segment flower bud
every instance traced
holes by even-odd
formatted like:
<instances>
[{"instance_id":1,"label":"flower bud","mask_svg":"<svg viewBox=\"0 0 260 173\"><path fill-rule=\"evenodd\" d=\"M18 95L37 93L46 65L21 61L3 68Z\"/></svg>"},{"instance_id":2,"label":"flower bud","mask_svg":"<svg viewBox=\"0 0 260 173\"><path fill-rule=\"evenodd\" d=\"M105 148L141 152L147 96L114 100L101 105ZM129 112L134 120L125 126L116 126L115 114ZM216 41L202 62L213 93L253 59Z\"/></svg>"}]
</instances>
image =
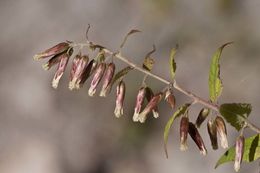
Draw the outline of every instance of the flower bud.
<instances>
[{"instance_id":1,"label":"flower bud","mask_svg":"<svg viewBox=\"0 0 260 173\"><path fill-rule=\"evenodd\" d=\"M100 82L102 78L106 68L106 64L105 63L101 63L99 64L98 64L97 68L94 73L95 73L93 78L91 82L91 85L88 91L89 96L94 96L94 95L96 91L97 86Z\"/></svg>"},{"instance_id":2,"label":"flower bud","mask_svg":"<svg viewBox=\"0 0 260 173\"><path fill-rule=\"evenodd\" d=\"M116 106L114 112L115 116L118 118L122 116L123 114L123 106L125 94L125 91L126 89L124 81L120 81L118 85L117 84L116 93Z\"/></svg>"},{"instance_id":3,"label":"flower bud","mask_svg":"<svg viewBox=\"0 0 260 173\"><path fill-rule=\"evenodd\" d=\"M198 129L207 117L209 114L210 110L207 108L202 108L196 120L196 125Z\"/></svg>"},{"instance_id":4,"label":"flower bud","mask_svg":"<svg viewBox=\"0 0 260 173\"><path fill-rule=\"evenodd\" d=\"M80 87L82 87L85 82L91 75L95 69L96 67L96 63L94 59L92 59L88 64L83 73L82 72L82 77L80 83Z\"/></svg>"},{"instance_id":5,"label":"flower bud","mask_svg":"<svg viewBox=\"0 0 260 173\"><path fill-rule=\"evenodd\" d=\"M144 123L147 118L148 113L149 113L156 108L156 107L160 101L161 101L162 97L163 94L161 92L153 96L151 100L148 103L144 109L139 115L139 121L142 123ZM153 112L157 112L156 110Z\"/></svg>"},{"instance_id":6,"label":"flower bud","mask_svg":"<svg viewBox=\"0 0 260 173\"><path fill-rule=\"evenodd\" d=\"M138 122L139 120L139 116L142 106L143 103L145 98L146 91L146 87L141 87L138 92L136 99L136 102L134 111L133 120L134 122Z\"/></svg>"},{"instance_id":7,"label":"flower bud","mask_svg":"<svg viewBox=\"0 0 260 173\"><path fill-rule=\"evenodd\" d=\"M219 116L217 116L215 120L216 124L217 132L219 135L219 137L221 145L224 149L228 148L227 132L225 123L223 119L224 118L222 118Z\"/></svg>"},{"instance_id":8,"label":"flower bud","mask_svg":"<svg viewBox=\"0 0 260 173\"><path fill-rule=\"evenodd\" d=\"M203 141L196 127L193 123L190 122L189 125L189 134L198 147L200 151L200 152L202 155L206 155L207 153L207 151Z\"/></svg>"},{"instance_id":9,"label":"flower bud","mask_svg":"<svg viewBox=\"0 0 260 173\"><path fill-rule=\"evenodd\" d=\"M109 63L106 71L104 75L104 80L100 94L101 97L106 97L106 95L110 93L111 89L111 86L115 70L115 65L112 61L112 63Z\"/></svg>"},{"instance_id":10,"label":"flower bud","mask_svg":"<svg viewBox=\"0 0 260 173\"><path fill-rule=\"evenodd\" d=\"M165 97L165 99L168 103L173 110L175 106L175 98L171 90L169 88L166 92Z\"/></svg>"},{"instance_id":11,"label":"flower bud","mask_svg":"<svg viewBox=\"0 0 260 173\"><path fill-rule=\"evenodd\" d=\"M38 59L46 58L51 56L55 56L56 55L64 52L68 50L69 48L69 43L67 42L64 42L60 43L56 45L51 48L48 49L41 53L37 54L33 57L36 60L40 60Z\"/></svg>"},{"instance_id":12,"label":"flower bud","mask_svg":"<svg viewBox=\"0 0 260 173\"><path fill-rule=\"evenodd\" d=\"M187 139L189 127L189 120L187 116L183 116L181 119L180 126L180 150L182 151L186 151L188 148L187 143Z\"/></svg>"},{"instance_id":13,"label":"flower bud","mask_svg":"<svg viewBox=\"0 0 260 173\"><path fill-rule=\"evenodd\" d=\"M74 88L79 89L80 87L80 81L82 80L82 76L87 66L88 60L89 59L88 56L84 55L85 56L78 55L77 54L73 60L72 67L70 74L70 78L69 87L70 90L76 89Z\"/></svg>"},{"instance_id":14,"label":"flower bud","mask_svg":"<svg viewBox=\"0 0 260 173\"><path fill-rule=\"evenodd\" d=\"M63 53L59 54L58 54L52 57L49 61L42 65L42 66L44 70L48 70L53 66L59 63L61 59L62 55L61 57L62 54Z\"/></svg>"},{"instance_id":15,"label":"flower bud","mask_svg":"<svg viewBox=\"0 0 260 173\"><path fill-rule=\"evenodd\" d=\"M52 86L53 88L57 88L60 80L66 68L67 64L69 60L69 58L72 54L73 53L73 49L71 49L68 54L67 52L63 54L62 54L60 58L61 58L56 72L52 81Z\"/></svg>"},{"instance_id":16,"label":"flower bud","mask_svg":"<svg viewBox=\"0 0 260 173\"><path fill-rule=\"evenodd\" d=\"M243 136L239 136L236 141L235 148L235 159L234 168L236 172L238 172L240 168L241 162L242 164L244 150L244 146L245 140Z\"/></svg>"},{"instance_id":17,"label":"flower bud","mask_svg":"<svg viewBox=\"0 0 260 173\"><path fill-rule=\"evenodd\" d=\"M211 144L213 149L216 150L218 149L217 134L216 124L214 120L209 120L207 124L207 128L208 132L211 142Z\"/></svg>"}]
</instances>

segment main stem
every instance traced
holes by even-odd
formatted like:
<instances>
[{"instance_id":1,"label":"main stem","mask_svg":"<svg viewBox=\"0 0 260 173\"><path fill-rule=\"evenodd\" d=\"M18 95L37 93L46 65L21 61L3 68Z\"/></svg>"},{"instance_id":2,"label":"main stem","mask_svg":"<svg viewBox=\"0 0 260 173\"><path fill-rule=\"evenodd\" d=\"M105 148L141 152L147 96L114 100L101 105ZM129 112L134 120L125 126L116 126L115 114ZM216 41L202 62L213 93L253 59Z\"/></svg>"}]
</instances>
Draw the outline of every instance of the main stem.
<instances>
[{"instance_id":1,"label":"main stem","mask_svg":"<svg viewBox=\"0 0 260 173\"><path fill-rule=\"evenodd\" d=\"M219 113L219 106L208 101L204 99L185 89L178 85L176 81L171 82L157 75L146 70L145 70L129 60L129 58L122 56L120 52L119 53L115 53L112 51L106 48L101 49L107 54L108 54L115 57L120 60L134 68L134 69L139 71L143 73L168 85L174 84L173 85L173 87L180 92L191 98L192 98L195 103L199 103ZM260 133L260 129L245 118L241 117L250 129L258 133ZM83 43L73 45L75 46L82 46L80 47L89 46L90 44L90 42L89 42L85 44Z\"/></svg>"}]
</instances>

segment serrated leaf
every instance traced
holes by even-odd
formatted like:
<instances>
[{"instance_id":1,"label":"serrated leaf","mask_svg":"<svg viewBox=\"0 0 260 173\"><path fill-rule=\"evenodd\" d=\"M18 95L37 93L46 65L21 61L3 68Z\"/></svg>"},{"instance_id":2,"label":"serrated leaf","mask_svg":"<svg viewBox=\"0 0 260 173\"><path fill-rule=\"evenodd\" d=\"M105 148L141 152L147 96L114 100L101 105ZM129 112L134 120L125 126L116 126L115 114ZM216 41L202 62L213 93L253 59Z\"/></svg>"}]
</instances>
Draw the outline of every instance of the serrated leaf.
<instances>
[{"instance_id":1,"label":"serrated leaf","mask_svg":"<svg viewBox=\"0 0 260 173\"><path fill-rule=\"evenodd\" d=\"M228 104L223 104L221 105L219 110L221 114L226 120L229 123L239 131L243 126L244 119L246 119L249 115L251 112L252 108L250 104L242 103L232 103Z\"/></svg>"},{"instance_id":2,"label":"serrated leaf","mask_svg":"<svg viewBox=\"0 0 260 173\"><path fill-rule=\"evenodd\" d=\"M243 160L243 161L250 162L254 161L260 158L260 134L253 136L245 139L244 149ZM233 146L234 147L230 147L220 158L217 162L215 168L216 168L220 165L229 162L234 161L235 155L235 147Z\"/></svg>"},{"instance_id":3,"label":"serrated leaf","mask_svg":"<svg viewBox=\"0 0 260 173\"><path fill-rule=\"evenodd\" d=\"M171 50L170 57L170 63L169 61L170 65L170 70L172 79L176 78L175 77L176 68L177 68L176 64L175 59L174 60L178 47L178 45L176 45L176 47Z\"/></svg>"},{"instance_id":4,"label":"serrated leaf","mask_svg":"<svg viewBox=\"0 0 260 173\"><path fill-rule=\"evenodd\" d=\"M127 35L125 36L123 41L120 46L120 49L123 48L124 45L127 40L127 38L131 35L135 33L142 32L140 30L132 29L133 30L129 31Z\"/></svg>"},{"instance_id":5,"label":"serrated leaf","mask_svg":"<svg viewBox=\"0 0 260 173\"><path fill-rule=\"evenodd\" d=\"M156 51L155 45L153 45L153 49L149 52L147 54L145 57L143 64L143 68L149 71L151 71L155 62L154 63L154 59L150 56Z\"/></svg>"},{"instance_id":6,"label":"serrated leaf","mask_svg":"<svg viewBox=\"0 0 260 173\"><path fill-rule=\"evenodd\" d=\"M209 89L210 99L212 102L216 102L218 98L221 94L223 87L222 82L220 78L220 63L219 63L222 51L224 48L226 46L232 43L233 42L230 42L223 45L219 48L218 49L213 56L211 62L210 70L209 75Z\"/></svg>"},{"instance_id":7,"label":"serrated leaf","mask_svg":"<svg viewBox=\"0 0 260 173\"><path fill-rule=\"evenodd\" d=\"M189 103L187 103L178 108L176 112L171 116L166 125L164 131L164 148L167 159L168 158L167 145L168 140L169 132L175 119L177 118L186 112L186 111L191 104Z\"/></svg>"},{"instance_id":8,"label":"serrated leaf","mask_svg":"<svg viewBox=\"0 0 260 173\"><path fill-rule=\"evenodd\" d=\"M111 86L123 77L130 71L134 69L133 67L129 66L126 67L116 73L113 79L111 84L113 84Z\"/></svg>"}]
</instances>

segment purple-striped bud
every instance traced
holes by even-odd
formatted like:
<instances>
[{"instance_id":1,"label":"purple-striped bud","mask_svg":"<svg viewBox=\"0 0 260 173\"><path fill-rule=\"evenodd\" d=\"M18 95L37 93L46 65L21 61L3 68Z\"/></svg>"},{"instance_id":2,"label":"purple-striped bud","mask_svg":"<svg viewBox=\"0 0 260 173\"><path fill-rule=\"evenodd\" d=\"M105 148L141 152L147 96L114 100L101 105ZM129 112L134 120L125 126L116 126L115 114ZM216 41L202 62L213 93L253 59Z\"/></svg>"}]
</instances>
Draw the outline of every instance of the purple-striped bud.
<instances>
[{"instance_id":1,"label":"purple-striped bud","mask_svg":"<svg viewBox=\"0 0 260 173\"><path fill-rule=\"evenodd\" d=\"M94 95L96 91L97 86L100 82L102 78L106 68L106 64L105 63L102 63L98 64L98 65L94 73L94 76L91 82L91 85L88 91L89 96L94 96Z\"/></svg>"},{"instance_id":2,"label":"purple-striped bud","mask_svg":"<svg viewBox=\"0 0 260 173\"><path fill-rule=\"evenodd\" d=\"M219 135L219 137L221 145L224 149L228 148L227 132L225 123L222 117L218 116L217 116L215 120L216 124L217 132Z\"/></svg>"},{"instance_id":3,"label":"purple-striped bud","mask_svg":"<svg viewBox=\"0 0 260 173\"><path fill-rule=\"evenodd\" d=\"M114 112L115 116L118 118L122 116L123 114L123 106L125 94L125 91L126 89L124 81L120 81L118 85L117 84L116 93L116 106Z\"/></svg>"},{"instance_id":4,"label":"purple-striped bud","mask_svg":"<svg viewBox=\"0 0 260 173\"><path fill-rule=\"evenodd\" d=\"M141 87L138 92L136 99L136 102L134 111L133 120L134 122L138 122L139 120L139 115L141 111L142 106L145 98L146 91L146 87Z\"/></svg>"},{"instance_id":5,"label":"purple-striped bud","mask_svg":"<svg viewBox=\"0 0 260 173\"><path fill-rule=\"evenodd\" d=\"M189 125L189 134L198 147L200 151L200 152L202 155L206 155L207 153L207 151L203 141L196 127L193 123L190 122Z\"/></svg>"},{"instance_id":6,"label":"purple-striped bud","mask_svg":"<svg viewBox=\"0 0 260 173\"><path fill-rule=\"evenodd\" d=\"M58 54L54 56L50 59L49 60L49 61L42 65L42 66L44 70L48 70L53 66L59 63L61 59L62 55L61 57L62 54L63 53L59 54Z\"/></svg>"},{"instance_id":7,"label":"purple-striped bud","mask_svg":"<svg viewBox=\"0 0 260 173\"><path fill-rule=\"evenodd\" d=\"M107 95L108 94L109 94L111 90L111 86L115 70L115 65L112 61L112 63L109 63L106 71L104 75L104 79L102 87L100 94L101 97L106 97Z\"/></svg>"},{"instance_id":8,"label":"purple-striped bud","mask_svg":"<svg viewBox=\"0 0 260 173\"><path fill-rule=\"evenodd\" d=\"M175 98L171 90L169 89L168 89L165 94L165 99L172 109L174 109L175 105Z\"/></svg>"},{"instance_id":9,"label":"purple-striped bud","mask_svg":"<svg viewBox=\"0 0 260 173\"><path fill-rule=\"evenodd\" d=\"M69 87L70 90L77 89L81 88L80 87L80 82L82 78L82 76L87 66L88 60L89 60L88 56L84 55L85 56L78 55L77 54L73 60L72 67L70 74L70 78Z\"/></svg>"},{"instance_id":10,"label":"purple-striped bud","mask_svg":"<svg viewBox=\"0 0 260 173\"><path fill-rule=\"evenodd\" d=\"M41 58L46 58L51 56L55 56L56 55L64 52L68 50L69 48L69 43L67 42L64 42L60 43L56 45L51 48L48 49L41 53L36 54L33 58L36 60L43 59Z\"/></svg>"},{"instance_id":11,"label":"purple-striped bud","mask_svg":"<svg viewBox=\"0 0 260 173\"><path fill-rule=\"evenodd\" d=\"M148 103L144 109L139 115L139 121L142 123L144 123L147 118L148 113L149 113L156 108L160 101L161 101L163 95L160 91L160 93L154 95L150 101ZM157 113L155 112L159 113L155 110L154 112Z\"/></svg>"},{"instance_id":12,"label":"purple-striped bud","mask_svg":"<svg viewBox=\"0 0 260 173\"><path fill-rule=\"evenodd\" d=\"M68 63L69 59L73 52L73 49L72 49L68 52L70 53L65 53L61 55L61 58L59 63L58 66L57 70L55 74L52 82L52 86L53 88L57 88L60 80L65 70Z\"/></svg>"},{"instance_id":13,"label":"purple-striped bud","mask_svg":"<svg viewBox=\"0 0 260 173\"><path fill-rule=\"evenodd\" d=\"M188 148L187 143L187 139L189 128L189 120L187 116L183 116L181 119L180 126L180 150L182 151L186 151Z\"/></svg>"},{"instance_id":14,"label":"purple-striped bud","mask_svg":"<svg viewBox=\"0 0 260 173\"><path fill-rule=\"evenodd\" d=\"M241 162L242 164L244 149L244 145L245 141L244 136L239 136L236 141L235 150L235 157L234 168L236 172L238 172L240 168Z\"/></svg>"},{"instance_id":15,"label":"purple-striped bud","mask_svg":"<svg viewBox=\"0 0 260 173\"><path fill-rule=\"evenodd\" d=\"M152 88L146 87L146 98L148 102L153 98L154 94L152 90L150 89ZM154 109L152 110L153 116L154 118L158 118L159 116L158 106L156 105Z\"/></svg>"},{"instance_id":16,"label":"purple-striped bud","mask_svg":"<svg viewBox=\"0 0 260 173\"><path fill-rule=\"evenodd\" d=\"M219 149L218 148L217 133L216 124L214 120L209 120L207 124L207 128L208 132L211 142L212 148L215 150Z\"/></svg>"},{"instance_id":17,"label":"purple-striped bud","mask_svg":"<svg viewBox=\"0 0 260 173\"><path fill-rule=\"evenodd\" d=\"M96 66L96 62L93 58L88 64L83 73L82 76L80 83L80 87L82 87L86 80L90 77L93 72L94 71L95 71Z\"/></svg>"},{"instance_id":18,"label":"purple-striped bud","mask_svg":"<svg viewBox=\"0 0 260 173\"><path fill-rule=\"evenodd\" d=\"M204 121L208 116L210 111L208 108L202 108L196 120L196 125L198 129Z\"/></svg>"}]
</instances>

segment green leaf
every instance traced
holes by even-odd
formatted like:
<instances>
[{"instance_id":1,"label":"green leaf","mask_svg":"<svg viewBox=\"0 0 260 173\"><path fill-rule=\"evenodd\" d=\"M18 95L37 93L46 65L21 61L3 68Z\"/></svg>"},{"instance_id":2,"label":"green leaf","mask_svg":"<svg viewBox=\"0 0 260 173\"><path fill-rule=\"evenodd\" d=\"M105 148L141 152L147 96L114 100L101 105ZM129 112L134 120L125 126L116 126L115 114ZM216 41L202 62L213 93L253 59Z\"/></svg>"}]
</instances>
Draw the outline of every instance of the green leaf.
<instances>
[{"instance_id":1,"label":"green leaf","mask_svg":"<svg viewBox=\"0 0 260 173\"><path fill-rule=\"evenodd\" d=\"M252 108L250 104L242 103L231 103L229 104L223 104L220 106L220 110L219 110L221 114L226 120L229 123L239 131L243 126L244 119L246 119L249 115L251 112Z\"/></svg>"},{"instance_id":2,"label":"green leaf","mask_svg":"<svg viewBox=\"0 0 260 173\"><path fill-rule=\"evenodd\" d=\"M191 104L189 103L187 103L185 104L177 109L177 110L168 121L165 127L164 132L164 148L167 159L168 158L167 145L168 139L170 128L171 128L173 123L175 119L185 113L188 108Z\"/></svg>"},{"instance_id":3,"label":"green leaf","mask_svg":"<svg viewBox=\"0 0 260 173\"><path fill-rule=\"evenodd\" d=\"M176 47L171 50L170 57L170 70L172 79L176 78L175 77L175 73L176 69L176 66L177 68L176 63L174 59L178 48L178 45L176 45Z\"/></svg>"},{"instance_id":4,"label":"green leaf","mask_svg":"<svg viewBox=\"0 0 260 173\"><path fill-rule=\"evenodd\" d=\"M119 80L123 78L128 72L134 69L133 67L129 66L126 67L121 70L117 72L112 81L112 82L111 86Z\"/></svg>"},{"instance_id":5,"label":"green leaf","mask_svg":"<svg viewBox=\"0 0 260 173\"><path fill-rule=\"evenodd\" d=\"M143 64L143 68L149 71L151 71L155 62L154 63L154 59L150 56L156 51L155 45L153 45L153 49L149 52L147 54L145 57Z\"/></svg>"},{"instance_id":6,"label":"green leaf","mask_svg":"<svg viewBox=\"0 0 260 173\"><path fill-rule=\"evenodd\" d=\"M243 161L250 162L254 161L260 158L260 134L253 136L245 139L244 151L243 160ZM235 155L235 147L233 146L234 147L230 147L220 158L217 162L215 168L216 168L220 165L229 162L234 161Z\"/></svg>"},{"instance_id":7,"label":"green leaf","mask_svg":"<svg viewBox=\"0 0 260 173\"><path fill-rule=\"evenodd\" d=\"M210 99L212 102L216 102L218 98L221 94L223 88L221 79L220 78L220 65L219 63L221 54L224 47L232 43L232 41L221 46L215 53L212 58L209 75L209 89Z\"/></svg>"}]
</instances>

